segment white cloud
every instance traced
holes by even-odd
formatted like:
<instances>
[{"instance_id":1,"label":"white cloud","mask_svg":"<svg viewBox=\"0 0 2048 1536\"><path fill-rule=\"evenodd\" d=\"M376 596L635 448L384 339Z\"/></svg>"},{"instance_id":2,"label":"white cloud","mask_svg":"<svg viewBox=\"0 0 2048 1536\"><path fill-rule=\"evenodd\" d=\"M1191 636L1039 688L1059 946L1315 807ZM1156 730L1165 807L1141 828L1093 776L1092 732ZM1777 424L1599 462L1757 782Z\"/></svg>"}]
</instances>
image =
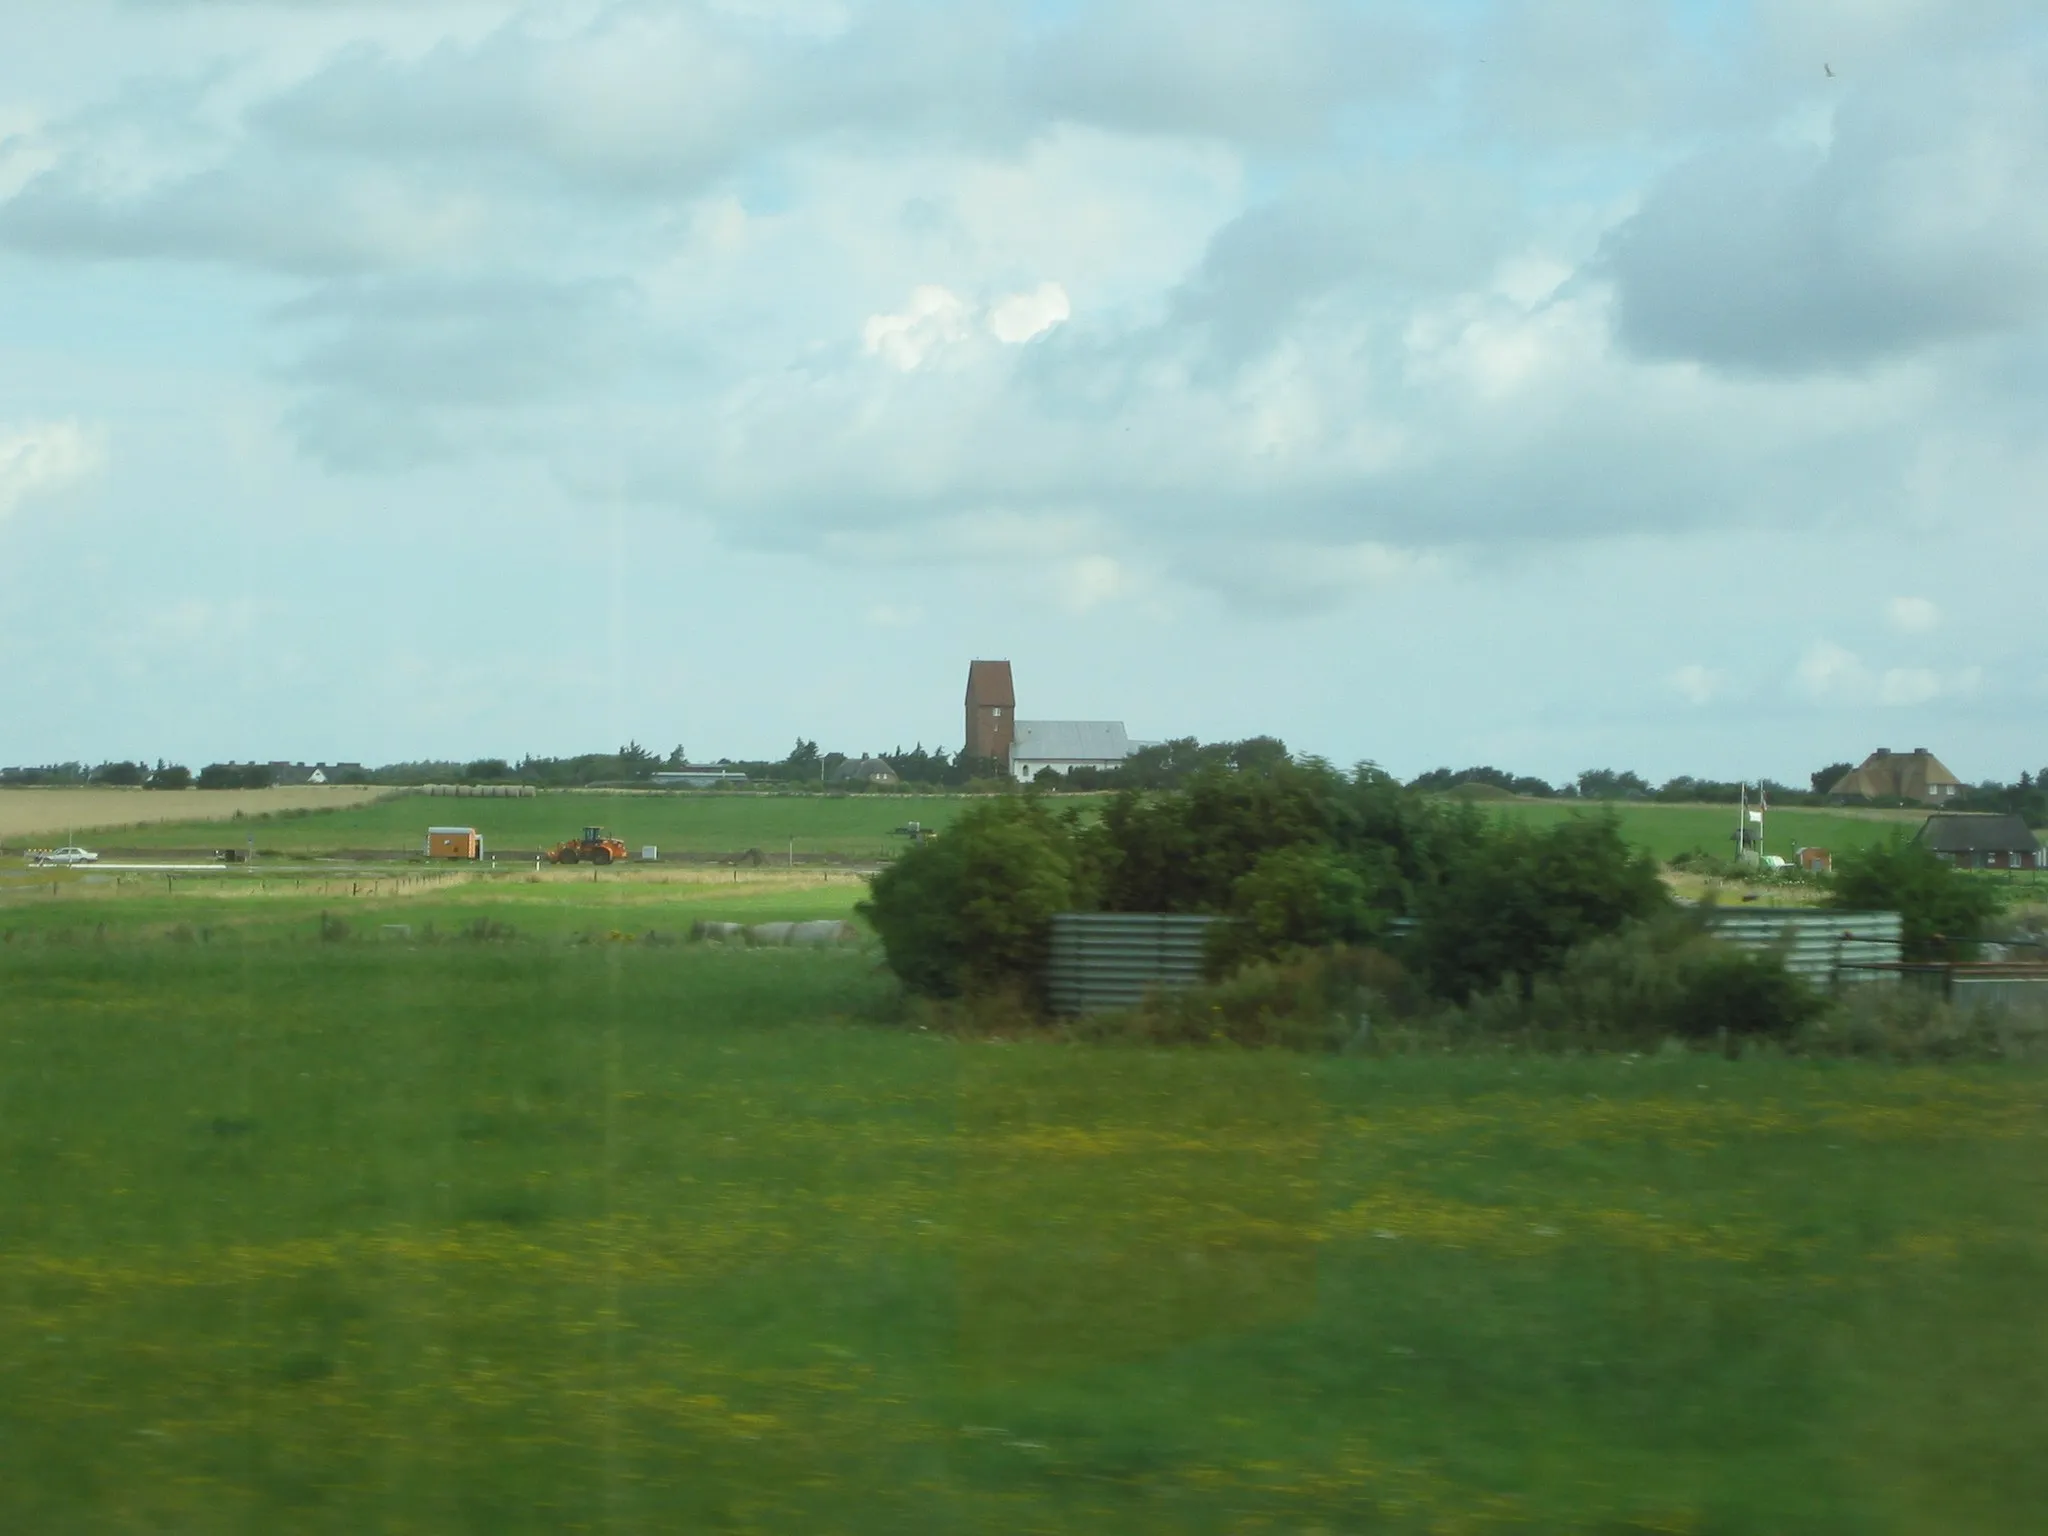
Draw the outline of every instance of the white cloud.
<instances>
[{"instance_id":1,"label":"white cloud","mask_svg":"<svg viewBox=\"0 0 2048 1536\"><path fill-rule=\"evenodd\" d=\"M1942 617L1936 604L1926 598L1906 596L1894 598L1887 606L1887 618L1893 628L1905 634L1921 634L1930 632L1938 626Z\"/></svg>"},{"instance_id":2,"label":"white cloud","mask_svg":"<svg viewBox=\"0 0 2048 1536\"><path fill-rule=\"evenodd\" d=\"M1057 282L1048 281L1029 291L1009 295L997 301L989 310L987 321L989 331L998 340L1007 344L1022 344L1070 319L1073 308L1065 288Z\"/></svg>"},{"instance_id":3,"label":"white cloud","mask_svg":"<svg viewBox=\"0 0 2048 1536\"><path fill-rule=\"evenodd\" d=\"M1885 672L1880 683L1878 696L1880 704L1893 707L1912 706L1928 702L1940 696L1943 691L1942 680L1934 670L1925 668L1893 668Z\"/></svg>"},{"instance_id":4,"label":"white cloud","mask_svg":"<svg viewBox=\"0 0 2048 1536\"><path fill-rule=\"evenodd\" d=\"M1695 706L1704 706L1727 692L1728 678L1725 672L1695 663L1680 667L1666 679L1670 687Z\"/></svg>"},{"instance_id":5,"label":"white cloud","mask_svg":"<svg viewBox=\"0 0 2048 1536\"><path fill-rule=\"evenodd\" d=\"M1868 692L1871 682L1870 671L1856 654L1832 642L1820 641L1810 646L1798 664L1795 676L1802 689L1816 699L1861 695Z\"/></svg>"},{"instance_id":6,"label":"white cloud","mask_svg":"<svg viewBox=\"0 0 2048 1536\"><path fill-rule=\"evenodd\" d=\"M1814 699L1897 708L1918 706L1948 695L1975 693L1982 685L1982 668L1969 667L1948 675L1929 667L1889 667L1878 673L1857 654L1829 641L1812 644L1799 662L1795 675L1799 687Z\"/></svg>"},{"instance_id":7,"label":"white cloud","mask_svg":"<svg viewBox=\"0 0 2048 1536\"><path fill-rule=\"evenodd\" d=\"M1120 562L1108 556L1098 554L1083 557L1067 564L1060 575L1060 599L1070 612L1083 614L1125 594L1131 584L1130 577Z\"/></svg>"},{"instance_id":8,"label":"white cloud","mask_svg":"<svg viewBox=\"0 0 2048 1536\"><path fill-rule=\"evenodd\" d=\"M862 329L866 354L877 356L902 371L913 372L938 353L964 339L971 325L972 311L966 301L941 285L922 285L914 289L902 313L870 316Z\"/></svg>"},{"instance_id":9,"label":"white cloud","mask_svg":"<svg viewBox=\"0 0 2048 1536\"><path fill-rule=\"evenodd\" d=\"M104 435L100 430L72 421L0 425L0 519L10 515L29 500L62 491L98 474L105 460Z\"/></svg>"}]
</instances>

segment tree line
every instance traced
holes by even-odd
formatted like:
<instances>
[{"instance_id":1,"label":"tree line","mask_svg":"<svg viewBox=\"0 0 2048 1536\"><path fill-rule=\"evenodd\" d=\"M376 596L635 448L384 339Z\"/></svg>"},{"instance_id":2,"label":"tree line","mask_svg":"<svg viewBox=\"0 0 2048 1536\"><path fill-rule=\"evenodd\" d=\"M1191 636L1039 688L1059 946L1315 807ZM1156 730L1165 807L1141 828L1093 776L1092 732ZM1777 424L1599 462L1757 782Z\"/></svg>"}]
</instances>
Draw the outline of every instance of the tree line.
<instances>
[{"instance_id":1,"label":"tree line","mask_svg":"<svg viewBox=\"0 0 2048 1536\"><path fill-rule=\"evenodd\" d=\"M1440 794L1476 785L1523 797L1593 801L1648 801L1664 803L1735 803L1746 794L1753 799L1760 791L1782 805L1819 805L1845 803L1848 797L1830 795L1833 786L1857 766L1844 760L1813 771L1805 788L1767 778L1745 783L1679 775L1654 785L1637 772L1602 768L1586 770L1562 785L1484 765L1458 769L1438 767L1407 781L1410 788ZM2037 773L2023 769L2011 783L1992 780L1964 787L1945 808L2022 814L2034 825L2048 821L2048 766Z\"/></svg>"}]
</instances>

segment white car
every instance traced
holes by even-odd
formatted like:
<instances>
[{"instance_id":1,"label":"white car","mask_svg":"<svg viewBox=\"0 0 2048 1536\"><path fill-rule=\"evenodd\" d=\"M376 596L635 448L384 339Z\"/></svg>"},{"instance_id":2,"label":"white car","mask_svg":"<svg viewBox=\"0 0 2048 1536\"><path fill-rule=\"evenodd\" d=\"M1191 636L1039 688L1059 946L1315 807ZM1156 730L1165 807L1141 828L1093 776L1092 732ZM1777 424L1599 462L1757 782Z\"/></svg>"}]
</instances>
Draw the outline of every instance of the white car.
<instances>
[{"instance_id":1,"label":"white car","mask_svg":"<svg viewBox=\"0 0 2048 1536\"><path fill-rule=\"evenodd\" d=\"M40 865L78 865L96 862L99 854L78 847L72 846L51 850L41 850L30 855L32 863Z\"/></svg>"}]
</instances>

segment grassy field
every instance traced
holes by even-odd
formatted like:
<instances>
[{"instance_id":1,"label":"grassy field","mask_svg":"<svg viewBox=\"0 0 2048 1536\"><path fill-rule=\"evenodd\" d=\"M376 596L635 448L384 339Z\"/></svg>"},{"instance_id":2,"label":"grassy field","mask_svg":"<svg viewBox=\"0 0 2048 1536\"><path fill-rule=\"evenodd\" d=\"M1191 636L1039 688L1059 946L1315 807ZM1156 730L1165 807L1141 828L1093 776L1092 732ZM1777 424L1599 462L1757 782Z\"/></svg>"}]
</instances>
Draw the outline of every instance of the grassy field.
<instances>
[{"instance_id":1,"label":"grassy field","mask_svg":"<svg viewBox=\"0 0 2048 1536\"><path fill-rule=\"evenodd\" d=\"M858 875L815 870L666 871L628 866L605 871L559 869L493 876L445 871L356 873L331 878L236 871L172 879L75 871L0 872L0 943L148 942L173 936L244 943L298 943L321 930L323 918L373 938L387 925L412 926L423 938L453 935L482 922L534 941L654 934L667 939L686 934L697 919L750 922L849 916L867 888Z\"/></svg>"},{"instance_id":2,"label":"grassy field","mask_svg":"<svg viewBox=\"0 0 2048 1536\"><path fill-rule=\"evenodd\" d=\"M292 811L303 813L359 805L389 792L383 789L341 786L309 786L251 790L165 792L115 788L53 789L0 789L0 844L17 849L25 843L48 844L54 839L98 829L168 821L189 825ZM218 837L218 826L194 843Z\"/></svg>"},{"instance_id":3,"label":"grassy field","mask_svg":"<svg viewBox=\"0 0 2048 1536\"><path fill-rule=\"evenodd\" d=\"M2021 1069L1937 1071L1694 1057L1356 1059L961 1042L896 1024L872 952L727 951L647 941L700 915L798 916L845 907L844 884L757 875L739 882L512 881L355 898L18 890L0 905L0 1371L0 1528L25 1531L1592 1532L2010 1533L2037 1528L2047 1497L2048 1078ZM483 915L517 929L505 942L447 941ZM315 940L320 903L351 918L352 939Z\"/></svg>"},{"instance_id":4,"label":"grassy field","mask_svg":"<svg viewBox=\"0 0 2048 1536\"><path fill-rule=\"evenodd\" d=\"M786 796L710 794L613 794L567 791L523 799L463 799L402 795L336 810L311 811L293 805L266 813L254 810L225 827L218 820L168 822L101 835L101 844L142 851L203 850L253 839L258 850L287 858L366 852L406 853L420 849L428 825L474 825L483 833L487 850L524 851L545 848L592 823L605 826L636 852L648 843L675 857L733 854L759 848L766 857L802 855L863 859L887 857L908 845L893 830L911 820L943 828L972 800L964 797ZM1771 812L1766 850L1790 859L1800 846L1821 846L1840 853L1919 828L1923 814L1799 808ZM1629 839L1661 860L1694 850L1720 856L1730 853L1736 812L1731 807L1622 804L1612 807ZM1565 802L1504 801L1483 803L1488 812L1541 825L1598 809Z\"/></svg>"},{"instance_id":5,"label":"grassy field","mask_svg":"<svg viewBox=\"0 0 2048 1536\"><path fill-rule=\"evenodd\" d=\"M771 796L718 793L614 794L566 791L519 799L401 796L330 813L249 817L227 829L212 823L164 824L121 833L108 841L138 849L210 849L223 841L254 837L258 849L302 857L346 850L419 850L429 825L476 826L488 849L535 850L576 835L585 824L603 825L635 851L650 844L672 854L732 853L758 847L767 855L788 855L793 837L796 853L872 858L900 851L908 842L892 832L911 820L942 827L968 802L961 797Z\"/></svg>"},{"instance_id":6,"label":"grassy field","mask_svg":"<svg viewBox=\"0 0 2048 1536\"><path fill-rule=\"evenodd\" d=\"M1625 838L1663 862L1691 850L1722 858L1733 858L1738 810L1735 806L1671 805L1616 802L1609 807L1567 801L1507 800L1478 802L1485 811L1543 827L1567 818L1611 809L1619 819ZM1765 852L1791 860L1802 845L1826 848L1837 855L1902 835L1909 837L1925 822L1927 812L1803 808L1771 809L1767 819Z\"/></svg>"}]
</instances>

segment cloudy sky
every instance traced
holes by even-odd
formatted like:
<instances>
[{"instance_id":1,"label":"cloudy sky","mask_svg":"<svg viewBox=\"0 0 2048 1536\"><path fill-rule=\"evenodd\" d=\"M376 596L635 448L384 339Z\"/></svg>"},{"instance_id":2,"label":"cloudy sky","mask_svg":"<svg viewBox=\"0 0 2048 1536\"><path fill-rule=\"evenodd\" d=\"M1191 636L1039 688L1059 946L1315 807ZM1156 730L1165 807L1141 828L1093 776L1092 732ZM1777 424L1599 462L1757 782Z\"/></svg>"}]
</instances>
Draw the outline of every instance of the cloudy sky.
<instances>
[{"instance_id":1,"label":"cloudy sky","mask_svg":"<svg viewBox=\"0 0 2048 1536\"><path fill-rule=\"evenodd\" d=\"M1280 734L1297 748L1414 771L1484 761L1561 779L1587 766L1790 779L1879 745L1931 746L1969 780L2048 763L2048 13L2034 0L284 0L0 0L0 760L468 757L684 743L696 757L779 755L799 733L847 751L958 744L966 660L1011 657L1027 717L1123 718L1138 736Z\"/></svg>"}]
</instances>

